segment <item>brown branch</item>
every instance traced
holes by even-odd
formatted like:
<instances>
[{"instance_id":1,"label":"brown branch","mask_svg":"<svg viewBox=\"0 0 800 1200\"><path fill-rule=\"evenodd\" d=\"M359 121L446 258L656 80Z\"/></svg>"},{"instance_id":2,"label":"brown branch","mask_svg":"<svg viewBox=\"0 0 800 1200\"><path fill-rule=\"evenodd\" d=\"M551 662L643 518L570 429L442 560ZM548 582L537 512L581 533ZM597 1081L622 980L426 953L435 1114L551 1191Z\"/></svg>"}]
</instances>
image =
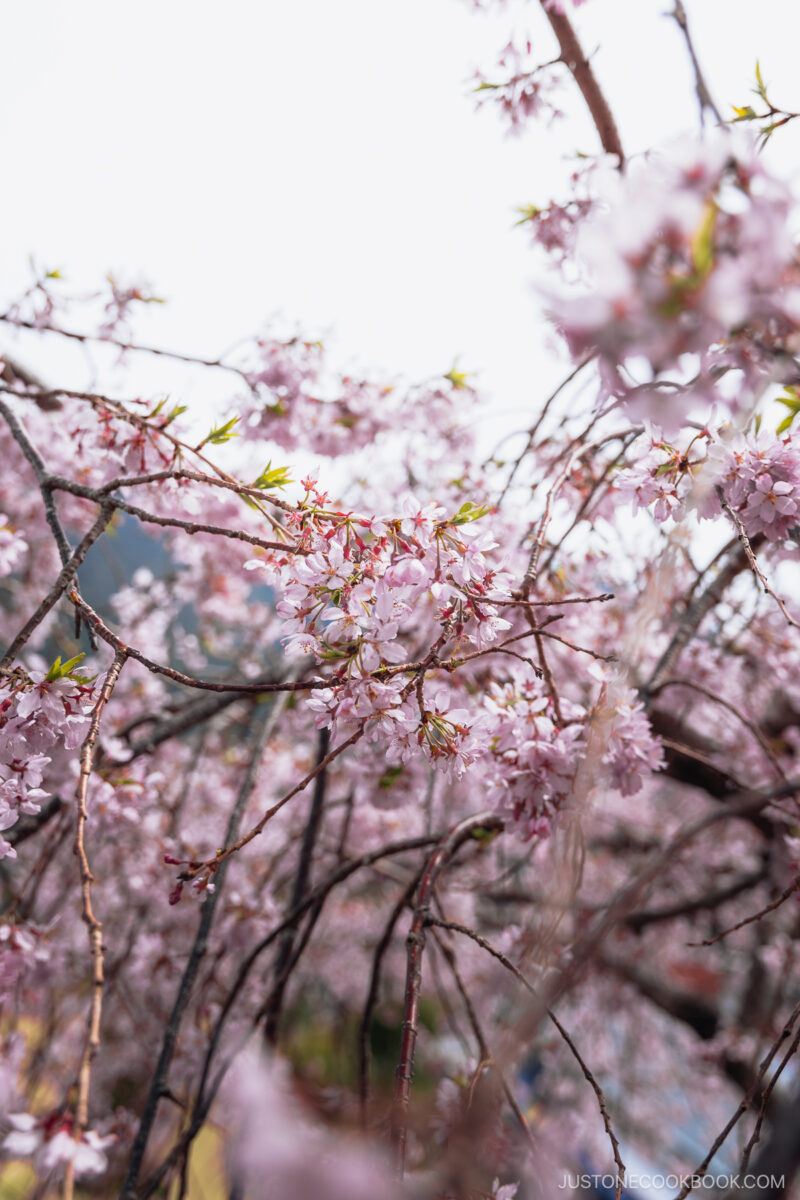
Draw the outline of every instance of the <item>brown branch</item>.
<instances>
[{"instance_id":1,"label":"brown branch","mask_svg":"<svg viewBox=\"0 0 800 1200\"><path fill-rule=\"evenodd\" d=\"M0 320L16 328L21 328L39 333L54 333L66 339L76 341L82 344L89 343L111 346L123 352L131 352L144 353L184 363L223 370L235 373L246 379L246 373L240 368L223 362L219 359L207 359L157 347L135 343L126 343L107 337L67 330L54 326L37 324L32 321L16 319L5 313L0 315Z\"/></svg>"},{"instance_id":2,"label":"brown branch","mask_svg":"<svg viewBox=\"0 0 800 1200\"><path fill-rule=\"evenodd\" d=\"M63 568L67 567L71 554L71 547L58 515L53 495L52 481L44 461L13 412L5 402L0 399L0 413L4 418L14 439L34 472L42 497L46 519L56 544ZM80 636L80 616L76 613L75 632L76 639ZM97 647L90 629L89 634L90 645L94 651Z\"/></svg>"},{"instance_id":3,"label":"brown branch","mask_svg":"<svg viewBox=\"0 0 800 1200\"><path fill-rule=\"evenodd\" d=\"M605 907L603 913L573 944L570 961L559 977L548 986L546 1001L551 1007L568 992L589 964L597 958L600 948L613 930L624 922L642 896L667 867L673 864L679 854L701 834L725 820L749 820L775 800L800 792L800 778L765 789L744 793L736 800L700 817L678 833L643 865L634 878L617 892ZM532 1038L546 1011L541 1001L525 1014L515 1030L515 1040Z\"/></svg>"},{"instance_id":4,"label":"brown branch","mask_svg":"<svg viewBox=\"0 0 800 1200\"><path fill-rule=\"evenodd\" d=\"M674 0L674 10L668 14L675 20L683 35L693 68L695 81L695 89L700 109L701 126L705 124L705 114L706 110L710 111L720 125L724 123L721 115L712 97L700 67L688 25L688 21L682 0Z\"/></svg>"},{"instance_id":5,"label":"brown branch","mask_svg":"<svg viewBox=\"0 0 800 1200\"><path fill-rule=\"evenodd\" d=\"M485 1068L494 1071L499 1080L504 1096L526 1139L532 1154L536 1155L536 1146L530 1126L509 1084L505 1074L494 1060L473 1003L458 968L456 956L454 952L434 930L435 944L444 957L463 1002L469 1023L478 1044L480 1059L473 1074L468 1097L468 1108L473 1105L475 1089ZM466 1154L458 1154L459 1166L463 1163L469 1167L470 1163L470 1156ZM469 1137L469 1129L462 1131Z\"/></svg>"},{"instance_id":6,"label":"brown branch","mask_svg":"<svg viewBox=\"0 0 800 1200\"><path fill-rule=\"evenodd\" d=\"M673 665L692 638L707 615L721 599L724 593L733 581L748 566L748 557L743 547L734 551L728 561L721 568L717 576L689 606L679 622L678 627L656 665L648 682L643 691L648 698L653 687L660 677ZM763 535L759 535L758 544L764 541Z\"/></svg>"},{"instance_id":7,"label":"brown branch","mask_svg":"<svg viewBox=\"0 0 800 1200\"><path fill-rule=\"evenodd\" d=\"M746 1172L749 1166L750 1156L755 1145L759 1141L764 1118L771 1095L783 1071L796 1052L800 1043L800 1029L798 1029L786 1053L778 1065L762 1095L756 1122L752 1134L743 1151L740 1166L740 1172Z\"/></svg>"},{"instance_id":8,"label":"brown branch","mask_svg":"<svg viewBox=\"0 0 800 1200\"><path fill-rule=\"evenodd\" d=\"M800 883L800 874L793 879L789 886L783 891L777 899L758 912L744 919L710 939L697 942L689 942L688 945L695 947L712 945L736 931L752 923L756 922L785 903L797 890Z\"/></svg>"},{"instance_id":9,"label":"brown branch","mask_svg":"<svg viewBox=\"0 0 800 1200\"><path fill-rule=\"evenodd\" d=\"M311 876L312 859L323 813L327 780L327 770L324 764L330 749L330 730L324 729L319 732L318 743L317 764L319 770L316 776L308 816L304 824L304 831L288 908L291 912L298 906L308 889ZM296 960L293 956L296 937L296 927L289 927L281 937L275 957L273 972L274 979L273 986L264 1006L264 1035L267 1043L274 1046L277 1041L284 995L290 972Z\"/></svg>"},{"instance_id":10,"label":"brown branch","mask_svg":"<svg viewBox=\"0 0 800 1200\"><path fill-rule=\"evenodd\" d=\"M768 873L766 864L758 871L744 876L726 887L691 898L679 900L672 904L631 914L626 920L626 925L637 933L649 925L667 921L699 912L713 910L757 886L767 878Z\"/></svg>"},{"instance_id":11,"label":"brown branch","mask_svg":"<svg viewBox=\"0 0 800 1200\"><path fill-rule=\"evenodd\" d=\"M717 693L690 678L678 677L672 677L663 680L652 689L650 694L653 698L666 688L674 686L681 686L693 690L729 711L748 729L759 744L780 778L787 778L767 740L755 724L751 721L731 703Z\"/></svg>"},{"instance_id":12,"label":"brown branch","mask_svg":"<svg viewBox=\"0 0 800 1200\"><path fill-rule=\"evenodd\" d=\"M266 811L258 822L245 834L236 841L221 849L210 864L202 864L192 871L187 871L182 878L190 879L194 878L210 867L212 871L216 871L219 865L241 849L261 833L266 825L280 809L296 795L303 791L309 783L325 772L330 763L362 737L364 733L364 724L349 737L340 743L321 758L310 772L292 788L274 805Z\"/></svg>"},{"instance_id":13,"label":"brown branch","mask_svg":"<svg viewBox=\"0 0 800 1200\"><path fill-rule=\"evenodd\" d=\"M626 1173L626 1167L621 1157L619 1144L612 1127L604 1093L582 1057L569 1033L549 1007L546 1013L578 1064L585 1078L595 1093L606 1132L612 1147L614 1161L617 1167L617 1188L615 1200L620 1200L622 1184ZM484 937L468 927L456 922L435 918L430 916L428 924L453 931L468 937L496 959L519 980L530 994L539 999L539 995L537 991L520 969L515 966L503 953Z\"/></svg>"},{"instance_id":14,"label":"brown branch","mask_svg":"<svg viewBox=\"0 0 800 1200\"><path fill-rule=\"evenodd\" d=\"M0 661L0 668L10 665L17 653L67 590L71 588L69 595L80 608L84 603L77 588L73 586L78 570L92 544L101 536L110 521L112 514L110 506L103 505L96 520L63 566L53 586L23 627L9 645ZM115 651L125 649L120 642Z\"/></svg>"},{"instance_id":15,"label":"brown branch","mask_svg":"<svg viewBox=\"0 0 800 1200\"><path fill-rule=\"evenodd\" d=\"M605 152L617 156L621 168L625 162L625 156L614 117L569 19L562 13L557 11L548 0L539 0L559 44L560 57L571 73L583 96Z\"/></svg>"},{"instance_id":16,"label":"brown branch","mask_svg":"<svg viewBox=\"0 0 800 1200\"><path fill-rule=\"evenodd\" d=\"M210 692L257 696L263 694L312 690L330 686L333 681L320 679L309 681L284 680L278 681L268 680L256 681L244 684L231 681L207 681L194 678L174 669L154 662L137 649L124 643L105 623L77 592L70 590L68 594L71 601L81 612L100 638L116 651L124 651L126 656L137 661L151 671L184 686Z\"/></svg>"},{"instance_id":17,"label":"brown branch","mask_svg":"<svg viewBox=\"0 0 800 1200\"><path fill-rule=\"evenodd\" d=\"M441 872L458 848L479 828L498 832L503 829L503 821L496 813L487 811L462 820L441 840L429 858L420 881L411 927L407 939L407 969L400 1053L397 1068L392 1130L396 1173L402 1179L405 1169L409 1101L419 1018L419 1005L422 977L422 963L426 939L425 932L434 886Z\"/></svg>"},{"instance_id":18,"label":"brown branch","mask_svg":"<svg viewBox=\"0 0 800 1200\"><path fill-rule=\"evenodd\" d=\"M532 449L537 434L552 404L563 390L594 358L595 350L587 356L573 368L569 374L562 380L546 399L536 420L528 432L528 437L525 447L514 463L504 486L496 502L498 507L505 497L527 453Z\"/></svg>"},{"instance_id":19,"label":"brown branch","mask_svg":"<svg viewBox=\"0 0 800 1200\"><path fill-rule=\"evenodd\" d=\"M717 485L716 492L723 511L728 515L734 524L737 531L737 536L745 552L749 566L757 582L761 584L763 591L774 599L787 622L795 628L800 628L800 623L790 614L784 601L771 587L766 577L758 565L751 542L740 517L732 508L725 498L721 486ZM760 538L763 542L763 534Z\"/></svg>"},{"instance_id":20,"label":"brown branch","mask_svg":"<svg viewBox=\"0 0 800 1200\"><path fill-rule=\"evenodd\" d=\"M183 1016L189 1003L202 960L205 955L216 909L224 883L226 867L217 873L214 892L207 894L202 906L197 932L182 975L164 1033L159 1055L142 1112L121 1191L122 1196L134 1195L139 1174L159 1101L167 1093L168 1076ZM266 718L262 720L253 737L248 764L229 818L225 836L226 842L236 836L243 812L252 794L264 750L285 704L285 695L274 701Z\"/></svg>"},{"instance_id":21,"label":"brown branch","mask_svg":"<svg viewBox=\"0 0 800 1200\"><path fill-rule=\"evenodd\" d=\"M404 910L410 902L419 883L419 873L410 881L393 908L374 953L367 996L359 1027L358 1044L358 1069L360 1116L362 1127L366 1124L366 1112L369 1095L369 1083L370 1053L369 1035L373 1011L377 1002L381 968L385 956L390 944L397 923Z\"/></svg>"},{"instance_id":22,"label":"brown branch","mask_svg":"<svg viewBox=\"0 0 800 1200\"><path fill-rule=\"evenodd\" d=\"M687 1176L687 1181L674 1200L684 1200L695 1185L706 1173L710 1164L732 1130L747 1111L770 1064L780 1048L791 1034L795 1023L800 1015L800 1004L792 1012L778 1037L761 1062L758 1072L752 1084L731 1117L717 1137L701 1163Z\"/></svg>"},{"instance_id":23,"label":"brown branch","mask_svg":"<svg viewBox=\"0 0 800 1200\"><path fill-rule=\"evenodd\" d=\"M125 661L125 654L118 653L109 669L93 711L89 729L80 753L80 772L76 791L77 819L73 851L78 861L80 873L82 902L82 920L87 926L92 964L92 984L87 1037L79 1068L74 1130L75 1139L79 1141L88 1125L88 1110L92 1063L100 1044L100 1029L104 982L104 953L102 924L94 912L92 902L92 885L94 878L89 865L85 842L85 829L88 818L87 801L88 787L102 713L111 695ZM74 1160L70 1159L66 1167L62 1196L64 1200L74 1200Z\"/></svg>"}]
</instances>

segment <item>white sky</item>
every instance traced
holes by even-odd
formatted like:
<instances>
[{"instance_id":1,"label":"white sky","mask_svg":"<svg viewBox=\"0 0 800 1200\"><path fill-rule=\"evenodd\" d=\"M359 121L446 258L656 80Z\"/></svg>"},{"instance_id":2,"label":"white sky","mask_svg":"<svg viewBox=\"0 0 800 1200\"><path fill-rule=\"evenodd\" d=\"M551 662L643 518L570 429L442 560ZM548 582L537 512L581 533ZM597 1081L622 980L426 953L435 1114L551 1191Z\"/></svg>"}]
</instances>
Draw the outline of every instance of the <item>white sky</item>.
<instances>
[{"instance_id":1,"label":"white sky","mask_svg":"<svg viewBox=\"0 0 800 1200\"><path fill-rule=\"evenodd\" d=\"M469 79L477 64L490 71L510 31L531 34L542 61L553 56L553 39L536 2L474 14L468 0L144 0L134 5L94 0L32 0L6 7L0 117L5 172L0 260L0 305L26 284L29 253L87 289L112 269L122 278L143 275L170 304L148 315L144 336L173 348L213 355L278 313L311 334L333 333L341 362L422 377L446 371L458 355L462 368L475 370L501 410L531 404L557 376L559 367L542 351L543 333L532 283L536 265L523 232L512 230L516 204L547 203L565 169L561 157L576 145L593 152L598 144L568 81L559 102L580 118L510 140L492 111L475 114ZM576 13L576 24L617 115L626 148L634 151L698 124L690 73L678 28L662 14L672 0L592 0ZM782 103L799 108L795 58L800 23L792 0L686 0L700 57L720 107L748 103L756 55ZM789 170L796 163L797 137L787 129L778 149ZM27 341L19 347L28 365L42 367L41 351Z\"/></svg>"}]
</instances>

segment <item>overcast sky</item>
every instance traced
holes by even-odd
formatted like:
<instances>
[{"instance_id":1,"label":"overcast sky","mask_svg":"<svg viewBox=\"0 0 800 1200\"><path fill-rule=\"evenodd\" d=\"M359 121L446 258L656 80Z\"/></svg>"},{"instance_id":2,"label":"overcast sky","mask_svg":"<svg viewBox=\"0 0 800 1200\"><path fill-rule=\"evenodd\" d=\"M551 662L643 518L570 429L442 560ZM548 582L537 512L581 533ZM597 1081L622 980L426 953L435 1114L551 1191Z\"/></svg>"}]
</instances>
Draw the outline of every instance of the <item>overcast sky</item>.
<instances>
[{"instance_id":1,"label":"overcast sky","mask_svg":"<svg viewBox=\"0 0 800 1200\"><path fill-rule=\"evenodd\" d=\"M489 14L474 13L468 0L180 0L141 0L135 5L89 0L34 0L6 8L0 111L4 152L4 233L0 241L0 304L26 283L29 253L86 288L112 270L122 277L144 276L170 304L147 317L146 336L175 348L212 355L277 313L311 333L331 334L341 362L419 377L446 371L458 355L462 367L475 370L501 410L532 403L558 369L542 350L542 325L532 284L536 266L523 232L513 229L515 205L546 202L565 172L564 155L575 147L594 152L597 139L567 81L559 101L579 118L511 140L491 111L475 114L469 78L477 65L490 69L510 31L530 33L542 60L553 57L553 38L536 3L501 6ZM672 0L589 0L575 19L617 115L627 149L634 151L698 124L689 68L677 27L662 14ZM686 0L699 53L721 108L748 102L756 55L782 103L799 108L795 57L800 23L789 0ZM788 130L779 150L790 170L798 139Z\"/></svg>"}]
</instances>

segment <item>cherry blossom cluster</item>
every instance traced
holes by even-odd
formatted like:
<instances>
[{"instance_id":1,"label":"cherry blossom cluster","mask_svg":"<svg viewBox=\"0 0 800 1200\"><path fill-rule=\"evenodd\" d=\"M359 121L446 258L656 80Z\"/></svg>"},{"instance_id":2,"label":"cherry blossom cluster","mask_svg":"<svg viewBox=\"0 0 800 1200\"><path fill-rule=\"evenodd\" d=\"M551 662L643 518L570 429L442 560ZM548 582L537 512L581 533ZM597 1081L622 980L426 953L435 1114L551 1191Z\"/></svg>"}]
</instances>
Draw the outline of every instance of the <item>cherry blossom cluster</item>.
<instances>
[{"instance_id":1,"label":"cherry blossom cluster","mask_svg":"<svg viewBox=\"0 0 800 1200\"><path fill-rule=\"evenodd\" d=\"M800 525L800 449L791 436L777 437L762 433L752 437L740 437L718 444L710 456L716 477L715 485L720 487L724 498L741 520L749 536L763 535L770 542L782 542L791 531Z\"/></svg>"},{"instance_id":2,"label":"cherry blossom cluster","mask_svg":"<svg viewBox=\"0 0 800 1200\"><path fill-rule=\"evenodd\" d=\"M478 71L476 92L479 107L490 101L498 106L511 134L519 134L528 121L546 114L552 119L560 115L549 97L556 83L552 71L547 70L544 65L535 63L532 57L532 46L529 40L521 46L512 40L502 50L497 63L497 70L508 76L501 82L490 81Z\"/></svg>"},{"instance_id":3,"label":"cherry blossom cluster","mask_svg":"<svg viewBox=\"0 0 800 1200\"><path fill-rule=\"evenodd\" d=\"M525 838L549 836L554 818L571 793L577 764L585 749L583 721L584 711L577 706L569 706L564 716L568 723L560 727L554 719L552 700L541 692L541 685L535 682L493 684L484 702L488 715L485 732L490 750L491 764L487 767L488 798L500 812L509 814Z\"/></svg>"},{"instance_id":4,"label":"cherry blossom cluster","mask_svg":"<svg viewBox=\"0 0 800 1200\"><path fill-rule=\"evenodd\" d=\"M663 767L664 757L660 740L654 736L651 725L642 703L636 700L628 688L628 694L624 698L617 694L606 736L603 762L608 770L611 786L626 797L639 793L652 772L657 772Z\"/></svg>"},{"instance_id":5,"label":"cherry blossom cluster","mask_svg":"<svg viewBox=\"0 0 800 1200\"><path fill-rule=\"evenodd\" d=\"M698 435L689 442L685 451L681 451L664 440L659 431L651 430L638 440L648 447L642 457L636 457L633 465L620 471L614 478L614 488L621 498L630 498L634 514L641 510L651 508L656 521L660 522L681 517L685 509L685 503L691 492L695 468L703 461L700 448L709 435Z\"/></svg>"},{"instance_id":6,"label":"cherry blossom cluster","mask_svg":"<svg viewBox=\"0 0 800 1200\"><path fill-rule=\"evenodd\" d=\"M241 372L253 395L242 400L249 428L278 445L291 450L301 448L330 457L353 453L389 433L436 430L438 436L461 447L465 443L462 422L458 415L476 399L464 376L454 370L437 380L413 388L334 372L327 363L322 343L296 337L284 339L262 337L246 353Z\"/></svg>"},{"instance_id":7,"label":"cherry blossom cluster","mask_svg":"<svg viewBox=\"0 0 800 1200\"><path fill-rule=\"evenodd\" d=\"M636 413L644 413L665 428L681 423L692 408L718 402L734 413L747 412L759 382L767 378L796 333L800 312L796 252L787 221L793 199L788 187L770 174L751 143L721 132L701 147L689 142L631 164L624 177L610 179L576 242L576 261L586 274L587 287L578 296L565 291L552 301L552 313L575 358L597 354L606 395L626 397ZM735 372L736 384L729 387L728 373Z\"/></svg>"},{"instance_id":8,"label":"cherry blossom cluster","mask_svg":"<svg viewBox=\"0 0 800 1200\"><path fill-rule=\"evenodd\" d=\"M155 351L178 375L175 402L119 385L119 370L154 352L133 339L148 287L118 282L69 308L57 272L43 272L0 319L22 348L57 339L91 363L81 390L60 390L4 371L0 412L0 632L11 651L0 679L0 832L0 1002L0 1140L4 1157L32 1163L40 1189L102 1175L89 1189L129 1197L177 1192L207 1151L230 1194L447 1199L538 1194L575 1162L619 1164L620 1147L690 1172L674 1143L692 1093L704 1098L697 1133L710 1146L733 1112L761 1121L742 1098L765 1054L791 1046L797 1019L780 1029L800 984L796 939L798 765L800 761L800 612L789 590L800 523L800 460L795 435L798 302L793 197L746 142L721 133L644 157L598 156L565 181L570 200L519 210L562 278L539 285L575 360L558 363L559 386L523 415L513 454L474 430L481 400L460 369L411 385L338 371L313 337L252 336L218 358ZM480 84L515 130L548 108L552 71L579 80L604 147L592 53L532 64L530 46L510 41L503 55L504 79ZM188 410L201 369L223 389L214 418ZM573 38L570 6L543 0L542 34ZM779 381L791 415L772 435L769 402ZM95 535L76 579L63 562ZM789 1073L759 1080L761 1089L796 1085ZM755 978L770 1010L753 1015Z\"/></svg>"},{"instance_id":9,"label":"cherry blossom cluster","mask_svg":"<svg viewBox=\"0 0 800 1200\"><path fill-rule=\"evenodd\" d=\"M18 531L8 524L8 520L5 514L0 513L0 574L8 574L19 565L28 548L24 538Z\"/></svg>"},{"instance_id":10,"label":"cherry blossom cluster","mask_svg":"<svg viewBox=\"0 0 800 1200\"><path fill-rule=\"evenodd\" d=\"M750 538L762 536L769 542L783 542L800 523L800 454L790 434L780 437L763 431L753 435L732 435L723 429L715 438L707 430L693 437L683 452L669 444L655 431L644 436L649 448L633 465L619 472L615 479L615 489L621 497L630 496L633 510L650 509L656 522L681 519L689 500L698 501L700 515L707 518L721 516L720 496L741 523Z\"/></svg>"},{"instance_id":11,"label":"cherry blossom cluster","mask_svg":"<svg viewBox=\"0 0 800 1200\"><path fill-rule=\"evenodd\" d=\"M490 648L511 623L498 614L497 602L509 597L507 577L487 563L487 556L497 543L473 524L485 511L467 501L452 516L441 506L408 496L401 502L402 517L367 518L352 514L300 510L289 519L289 527L297 527L303 552L290 555L273 552L244 565L265 572L268 580L282 588L276 611L283 620L285 646L292 653L311 653L322 663L334 665L329 687L315 691L309 702L323 724L377 722L371 734L386 740L388 752L404 756L419 748L434 763L454 766L459 775L472 760L470 732L465 714L451 711L444 687L432 698L421 698L412 681L391 669L407 661L409 638L427 635L458 656L465 650ZM321 505L325 500L309 480L307 495Z\"/></svg>"},{"instance_id":12,"label":"cherry blossom cluster","mask_svg":"<svg viewBox=\"0 0 800 1200\"><path fill-rule=\"evenodd\" d=\"M56 1110L39 1119L29 1113L12 1113L6 1118L11 1127L2 1144L3 1151L12 1158L32 1158L38 1170L45 1177L55 1172L61 1172L68 1163L72 1164L76 1178L82 1179L100 1176L106 1171L108 1163L106 1152L115 1139L113 1134L103 1136L91 1129L82 1132L76 1137L72 1115L68 1111Z\"/></svg>"},{"instance_id":13,"label":"cherry blossom cluster","mask_svg":"<svg viewBox=\"0 0 800 1200\"><path fill-rule=\"evenodd\" d=\"M92 703L93 685L90 681L52 671L33 671L30 676L12 671L0 678L0 829L7 830L17 822L21 815L36 815L49 793L41 787L45 773L52 761L51 753L74 750L82 741L89 719L88 711ZM0 838L0 857L16 857L16 851L6 839Z\"/></svg>"}]
</instances>

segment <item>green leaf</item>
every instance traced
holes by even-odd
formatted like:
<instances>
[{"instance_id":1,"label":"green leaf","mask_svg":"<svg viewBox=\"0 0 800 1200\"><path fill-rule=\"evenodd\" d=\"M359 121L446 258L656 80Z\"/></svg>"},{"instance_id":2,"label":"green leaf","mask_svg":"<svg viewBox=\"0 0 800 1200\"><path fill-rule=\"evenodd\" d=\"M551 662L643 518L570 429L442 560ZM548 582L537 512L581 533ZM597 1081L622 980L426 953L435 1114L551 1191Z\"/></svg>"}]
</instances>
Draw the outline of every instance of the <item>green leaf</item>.
<instances>
[{"instance_id":1,"label":"green leaf","mask_svg":"<svg viewBox=\"0 0 800 1200\"><path fill-rule=\"evenodd\" d=\"M208 443L215 445L221 445L240 435L233 431L234 427L241 419L237 416L232 418L222 426L214 427L210 433L202 440L201 445Z\"/></svg>"},{"instance_id":2,"label":"green leaf","mask_svg":"<svg viewBox=\"0 0 800 1200\"><path fill-rule=\"evenodd\" d=\"M456 390L463 390L469 387L467 373L461 372L457 370L457 364L454 363L449 372L444 375L443 378L453 384Z\"/></svg>"},{"instance_id":3,"label":"green leaf","mask_svg":"<svg viewBox=\"0 0 800 1200\"><path fill-rule=\"evenodd\" d=\"M515 210L519 215L519 219L515 223L515 227L522 225L536 218L542 210L536 205L531 204L527 205L517 206Z\"/></svg>"},{"instance_id":4,"label":"green leaf","mask_svg":"<svg viewBox=\"0 0 800 1200\"><path fill-rule=\"evenodd\" d=\"M477 520L481 518L491 511L491 507L483 505L475 505L470 501L466 501L451 519L452 524L457 525L463 525Z\"/></svg>"},{"instance_id":5,"label":"green leaf","mask_svg":"<svg viewBox=\"0 0 800 1200\"><path fill-rule=\"evenodd\" d=\"M735 105L732 105L733 109L736 114L733 122L746 121L756 119L757 115L754 109L750 106L739 107Z\"/></svg>"},{"instance_id":6,"label":"green leaf","mask_svg":"<svg viewBox=\"0 0 800 1200\"><path fill-rule=\"evenodd\" d=\"M714 235L718 211L716 203L712 200L706 204L703 217L699 227L693 237L691 245L693 262L699 281L705 278L712 269L714 261Z\"/></svg>"},{"instance_id":7,"label":"green leaf","mask_svg":"<svg viewBox=\"0 0 800 1200\"><path fill-rule=\"evenodd\" d=\"M785 394L776 398L778 403L782 405L789 410L788 414L777 426L776 433L781 434L791 428L800 410L800 388L796 387L787 387Z\"/></svg>"},{"instance_id":8,"label":"green leaf","mask_svg":"<svg viewBox=\"0 0 800 1200\"><path fill-rule=\"evenodd\" d=\"M800 411L800 392L797 387L787 387L785 395L776 398L777 402L783 405L795 413Z\"/></svg>"},{"instance_id":9,"label":"green leaf","mask_svg":"<svg viewBox=\"0 0 800 1200\"><path fill-rule=\"evenodd\" d=\"M273 468L270 460L263 471L251 486L255 488L267 490L273 488L281 489L294 481L289 476L289 467L277 467Z\"/></svg>"},{"instance_id":10,"label":"green leaf","mask_svg":"<svg viewBox=\"0 0 800 1200\"><path fill-rule=\"evenodd\" d=\"M81 652L63 664L59 655L48 671L44 681L54 681L69 676L74 669L85 657L85 653Z\"/></svg>"},{"instance_id":11,"label":"green leaf","mask_svg":"<svg viewBox=\"0 0 800 1200\"><path fill-rule=\"evenodd\" d=\"M775 131L779 127L786 123L786 118L770 123L761 128L759 132L760 146L760 150L764 147Z\"/></svg>"},{"instance_id":12,"label":"green leaf","mask_svg":"<svg viewBox=\"0 0 800 1200\"><path fill-rule=\"evenodd\" d=\"M757 60L755 65L756 89L756 93L763 99L768 102L767 100L766 87L761 73L759 61Z\"/></svg>"},{"instance_id":13,"label":"green leaf","mask_svg":"<svg viewBox=\"0 0 800 1200\"><path fill-rule=\"evenodd\" d=\"M188 406L184 405L175 405L167 415L164 424L164 428L171 423L178 417L188 410Z\"/></svg>"},{"instance_id":14,"label":"green leaf","mask_svg":"<svg viewBox=\"0 0 800 1200\"><path fill-rule=\"evenodd\" d=\"M488 842L494 839L497 835L498 831L479 826L471 831L471 837L480 842Z\"/></svg>"},{"instance_id":15,"label":"green leaf","mask_svg":"<svg viewBox=\"0 0 800 1200\"><path fill-rule=\"evenodd\" d=\"M402 765L390 766L383 774L378 781L378 785L382 790L386 790L390 789L402 774L404 769Z\"/></svg>"}]
</instances>

